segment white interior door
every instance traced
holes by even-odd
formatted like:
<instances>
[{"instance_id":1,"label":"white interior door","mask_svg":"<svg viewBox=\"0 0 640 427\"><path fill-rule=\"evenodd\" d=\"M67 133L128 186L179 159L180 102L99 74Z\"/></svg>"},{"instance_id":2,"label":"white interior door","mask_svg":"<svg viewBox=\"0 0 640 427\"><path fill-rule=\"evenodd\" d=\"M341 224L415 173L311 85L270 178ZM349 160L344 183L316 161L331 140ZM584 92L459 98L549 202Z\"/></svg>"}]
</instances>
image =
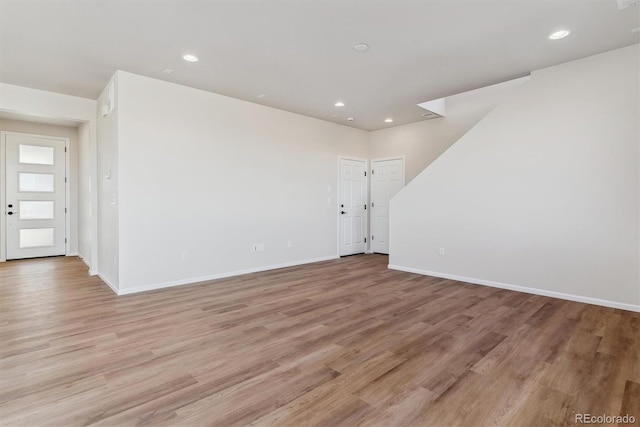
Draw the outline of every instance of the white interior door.
<instances>
[{"instance_id":1,"label":"white interior door","mask_svg":"<svg viewBox=\"0 0 640 427\"><path fill-rule=\"evenodd\" d=\"M5 227L6 259L16 259L60 255L65 255L66 195L65 183L66 165L66 140L47 137L13 133L4 133L6 186L5 190L6 216Z\"/></svg>"},{"instance_id":2,"label":"white interior door","mask_svg":"<svg viewBox=\"0 0 640 427\"><path fill-rule=\"evenodd\" d=\"M365 206L367 198L366 195L366 161L362 160L340 159L340 213L340 255L343 256L356 254L365 252L366 240L366 210Z\"/></svg>"},{"instance_id":3,"label":"white interior door","mask_svg":"<svg viewBox=\"0 0 640 427\"><path fill-rule=\"evenodd\" d=\"M371 186L372 188L371 211L371 252L389 254L389 202L391 198L403 188L405 184L404 163L404 157L399 158L372 160Z\"/></svg>"}]
</instances>

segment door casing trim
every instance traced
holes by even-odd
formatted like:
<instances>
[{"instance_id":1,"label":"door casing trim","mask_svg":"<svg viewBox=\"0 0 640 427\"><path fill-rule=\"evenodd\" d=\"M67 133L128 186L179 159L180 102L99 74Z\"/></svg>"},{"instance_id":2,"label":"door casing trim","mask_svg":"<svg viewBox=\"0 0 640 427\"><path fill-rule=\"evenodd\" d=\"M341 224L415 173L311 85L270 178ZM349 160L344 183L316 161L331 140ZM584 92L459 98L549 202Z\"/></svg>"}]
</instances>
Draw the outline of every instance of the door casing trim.
<instances>
[{"instance_id":1,"label":"door casing trim","mask_svg":"<svg viewBox=\"0 0 640 427\"><path fill-rule=\"evenodd\" d=\"M34 137L65 141L65 178L66 176L65 188L65 256L70 256L70 231L71 227L70 214L70 183L71 179L70 174L70 143L69 138L45 135L11 131L0 131L0 175L1 179L0 190L0 262L6 262L7 244L6 215L6 188L5 184L6 180L6 135L16 135Z\"/></svg>"}]
</instances>

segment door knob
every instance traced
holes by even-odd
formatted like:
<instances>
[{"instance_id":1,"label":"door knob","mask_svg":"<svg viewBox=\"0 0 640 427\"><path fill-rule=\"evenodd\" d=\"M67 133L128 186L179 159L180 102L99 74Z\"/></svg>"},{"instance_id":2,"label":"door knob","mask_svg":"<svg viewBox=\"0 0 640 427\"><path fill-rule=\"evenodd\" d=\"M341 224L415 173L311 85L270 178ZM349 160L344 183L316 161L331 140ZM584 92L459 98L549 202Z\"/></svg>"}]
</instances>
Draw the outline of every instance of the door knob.
<instances>
[{"instance_id":1,"label":"door knob","mask_svg":"<svg viewBox=\"0 0 640 427\"><path fill-rule=\"evenodd\" d=\"M346 212L345 211L341 211L341 214L346 214Z\"/></svg>"},{"instance_id":2,"label":"door knob","mask_svg":"<svg viewBox=\"0 0 640 427\"><path fill-rule=\"evenodd\" d=\"M7 212L8 215L13 215L13 212Z\"/></svg>"}]
</instances>

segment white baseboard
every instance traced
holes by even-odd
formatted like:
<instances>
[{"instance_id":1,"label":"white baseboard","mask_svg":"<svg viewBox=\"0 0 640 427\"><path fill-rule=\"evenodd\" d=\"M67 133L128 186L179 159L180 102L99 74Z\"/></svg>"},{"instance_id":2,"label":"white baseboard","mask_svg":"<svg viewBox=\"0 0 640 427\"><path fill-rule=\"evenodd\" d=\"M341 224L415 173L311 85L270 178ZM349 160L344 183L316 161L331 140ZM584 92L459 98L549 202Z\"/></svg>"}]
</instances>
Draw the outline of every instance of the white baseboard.
<instances>
[{"instance_id":1,"label":"white baseboard","mask_svg":"<svg viewBox=\"0 0 640 427\"><path fill-rule=\"evenodd\" d=\"M429 271L396 265L389 264L387 268L401 271L447 279L503 289L544 296L607 307L620 309L637 312L640 312L640 305L636 305L601 299L540 289L509 284L474 278Z\"/></svg>"},{"instance_id":2,"label":"white baseboard","mask_svg":"<svg viewBox=\"0 0 640 427\"><path fill-rule=\"evenodd\" d=\"M79 259L83 261L88 268L89 268L88 273L90 276L94 276L98 275L98 272L92 268L90 264L85 257L79 254L78 255Z\"/></svg>"},{"instance_id":3,"label":"white baseboard","mask_svg":"<svg viewBox=\"0 0 640 427\"><path fill-rule=\"evenodd\" d=\"M91 271L91 267L89 263L86 259L86 258L83 257L79 255L79 257Z\"/></svg>"},{"instance_id":4,"label":"white baseboard","mask_svg":"<svg viewBox=\"0 0 640 427\"><path fill-rule=\"evenodd\" d=\"M178 286L219 279L259 272L308 264L340 258L337 256L324 257L304 260L285 263L274 265L258 267L244 270L230 272L190 278L152 284L129 288L121 289L116 292L119 295L125 295L154 290Z\"/></svg>"},{"instance_id":5,"label":"white baseboard","mask_svg":"<svg viewBox=\"0 0 640 427\"><path fill-rule=\"evenodd\" d=\"M112 284L102 275L98 273L97 272L97 276L113 291L116 295L120 295L117 287Z\"/></svg>"}]
</instances>

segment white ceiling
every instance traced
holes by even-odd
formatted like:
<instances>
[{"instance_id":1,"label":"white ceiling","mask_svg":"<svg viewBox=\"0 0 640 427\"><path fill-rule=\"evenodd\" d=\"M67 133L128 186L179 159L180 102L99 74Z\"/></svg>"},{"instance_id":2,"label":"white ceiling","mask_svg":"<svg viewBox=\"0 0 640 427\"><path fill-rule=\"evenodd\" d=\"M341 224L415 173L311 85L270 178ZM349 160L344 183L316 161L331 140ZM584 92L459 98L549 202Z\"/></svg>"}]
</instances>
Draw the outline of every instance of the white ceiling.
<instances>
[{"instance_id":1,"label":"white ceiling","mask_svg":"<svg viewBox=\"0 0 640 427\"><path fill-rule=\"evenodd\" d=\"M615 0L200 0L0 0L0 82L96 99L116 69L165 80L367 130L372 130L423 120L418 103L522 76L541 68L640 42L640 33L631 34L631 29L640 26L640 14L638 5L620 11ZM570 28L571 36L558 41L547 40L548 33L559 28ZM180 58L186 52L196 53L201 61L191 65ZM371 45L367 53L356 53L352 47L359 42ZM345 101L346 107L333 107L336 100ZM175 70L172 75L162 74L167 67ZM383 122L387 116L395 120L391 125ZM347 123L346 117L355 117L355 122Z\"/></svg>"}]
</instances>

